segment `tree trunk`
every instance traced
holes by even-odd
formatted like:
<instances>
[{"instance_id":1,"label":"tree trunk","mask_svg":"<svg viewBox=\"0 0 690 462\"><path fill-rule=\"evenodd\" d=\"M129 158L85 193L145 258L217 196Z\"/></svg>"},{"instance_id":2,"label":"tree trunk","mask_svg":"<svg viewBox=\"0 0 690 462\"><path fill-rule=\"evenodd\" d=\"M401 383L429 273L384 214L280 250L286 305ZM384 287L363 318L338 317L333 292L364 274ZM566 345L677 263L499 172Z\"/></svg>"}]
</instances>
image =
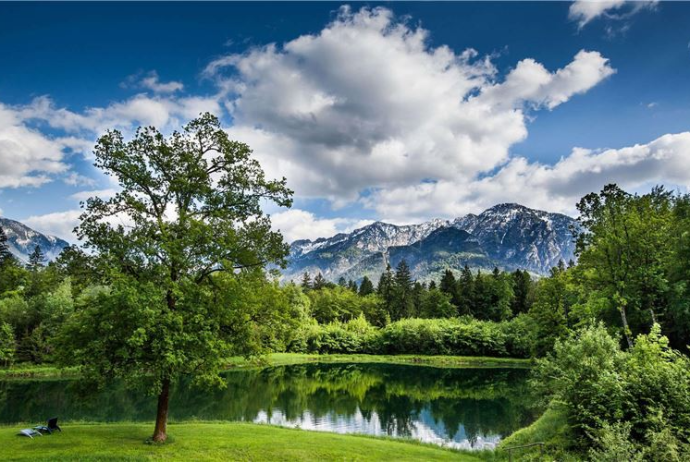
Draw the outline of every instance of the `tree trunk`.
<instances>
[{"instance_id":1,"label":"tree trunk","mask_svg":"<svg viewBox=\"0 0 690 462\"><path fill-rule=\"evenodd\" d=\"M166 377L162 383L162 388L158 398L158 404L157 409L156 422L153 437L152 436L154 442L164 442L167 438L167 423L169 403L169 396L170 380Z\"/></svg>"},{"instance_id":2,"label":"tree trunk","mask_svg":"<svg viewBox=\"0 0 690 462\"><path fill-rule=\"evenodd\" d=\"M622 304L619 308L622 320L624 332L628 345L629 349L633 349L633 342L631 336L631 331L628 324L625 308Z\"/></svg>"}]
</instances>

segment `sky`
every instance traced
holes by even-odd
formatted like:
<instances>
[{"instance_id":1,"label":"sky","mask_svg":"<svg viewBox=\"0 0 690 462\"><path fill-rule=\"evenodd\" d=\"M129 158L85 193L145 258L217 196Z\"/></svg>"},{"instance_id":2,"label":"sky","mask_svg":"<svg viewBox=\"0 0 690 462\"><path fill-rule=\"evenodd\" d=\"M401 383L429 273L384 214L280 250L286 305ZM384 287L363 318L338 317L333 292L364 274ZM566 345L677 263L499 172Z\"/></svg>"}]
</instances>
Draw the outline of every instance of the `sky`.
<instances>
[{"instance_id":1,"label":"sky","mask_svg":"<svg viewBox=\"0 0 690 462\"><path fill-rule=\"evenodd\" d=\"M612 0L604 2L577 2L201 3L0 3L0 215L21 221L40 231L74 241L72 229L78 222L80 202L91 196L109 197L119 186L92 166L94 141L108 129L119 129L128 138L140 125L153 125L168 134L206 110L217 115L232 138L249 144L270 178L286 177L296 198L290 210L265 207L287 240L328 236L378 220L401 224L477 213L500 202L515 202L538 209L575 215L578 198L611 182L641 194L657 184L686 193L690 179L690 3Z\"/></svg>"}]
</instances>

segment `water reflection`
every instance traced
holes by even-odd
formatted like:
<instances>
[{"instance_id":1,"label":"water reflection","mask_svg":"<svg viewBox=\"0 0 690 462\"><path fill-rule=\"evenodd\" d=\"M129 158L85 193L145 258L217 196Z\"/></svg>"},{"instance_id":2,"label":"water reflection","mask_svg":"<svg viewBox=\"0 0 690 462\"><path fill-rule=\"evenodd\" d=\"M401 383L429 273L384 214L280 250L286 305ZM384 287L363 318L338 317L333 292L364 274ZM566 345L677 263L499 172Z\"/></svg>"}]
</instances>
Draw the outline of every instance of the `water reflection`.
<instances>
[{"instance_id":1,"label":"water reflection","mask_svg":"<svg viewBox=\"0 0 690 462\"><path fill-rule=\"evenodd\" d=\"M253 370L237 370L226 373L227 388L220 390L205 390L192 387L185 379L176 384L171 400L171 420L180 421L192 419L242 421L274 424L313 430L404 437L459 448L491 448L504 436L530 423L534 416L529 409L530 399L526 382L527 371L516 369L443 369L426 367L368 364L308 364ZM48 415L56 415L65 421L151 421L155 413L155 399L133 392L118 382L95 394L82 395L76 382L65 380L37 381L11 381L0 383L0 423L32 422L44 420Z\"/></svg>"}]
</instances>

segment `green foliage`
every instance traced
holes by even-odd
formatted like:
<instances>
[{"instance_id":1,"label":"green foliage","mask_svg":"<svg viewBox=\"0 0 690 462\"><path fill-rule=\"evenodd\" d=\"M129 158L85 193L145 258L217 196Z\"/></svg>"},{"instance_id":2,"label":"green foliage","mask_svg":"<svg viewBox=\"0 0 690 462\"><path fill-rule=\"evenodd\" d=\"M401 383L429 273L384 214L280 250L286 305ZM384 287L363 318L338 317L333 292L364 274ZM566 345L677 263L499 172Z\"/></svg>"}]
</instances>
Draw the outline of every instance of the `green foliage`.
<instances>
[{"instance_id":1,"label":"green foliage","mask_svg":"<svg viewBox=\"0 0 690 462\"><path fill-rule=\"evenodd\" d=\"M594 445L596 451L601 451L604 446L615 445L610 455L614 457L617 451L627 454L635 448L645 454L655 450L657 455L663 446L669 447L671 440L679 447L688 445L690 418L690 359L669 348L668 339L660 335L660 328L656 324L649 335L639 335L632 350L623 353L617 339L610 336L605 327L600 324L582 330L564 341L557 341L553 353L539 361L535 377L535 385L544 395L565 404L570 424L575 433L577 444L584 448ZM654 456L652 460L662 460Z\"/></svg>"},{"instance_id":2,"label":"green foliage","mask_svg":"<svg viewBox=\"0 0 690 462\"><path fill-rule=\"evenodd\" d=\"M420 317L425 318L450 318L455 316L457 309L451 302L451 297L440 290L433 288L422 293L420 303Z\"/></svg>"},{"instance_id":3,"label":"green foliage","mask_svg":"<svg viewBox=\"0 0 690 462\"><path fill-rule=\"evenodd\" d=\"M375 292L375 289L371 280L366 276L364 276L360 284L358 292L360 296L366 296L371 294Z\"/></svg>"},{"instance_id":4,"label":"green foliage","mask_svg":"<svg viewBox=\"0 0 690 462\"><path fill-rule=\"evenodd\" d=\"M0 364L6 367L12 364L14 360L16 347L14 333L11 325L6 322L0 321Z\"/></svg>"},{"instance_id":5,"label":"green foliage","mask_svg":"<svg viewBox=\"0 0 690 462\"><path fill-rule=\"evenodd\" d=\"M76 232L98 259L97 267L108 269L104 276L110 283L110 293L101 293L69 321L59 343L66 347L60 357L67 364L81 363L91 378L103 380L111 376L121 376L143 385L149 391L160 395L154 440L164 440L171 378L187 373L202 383L220 383L221 358L231 353L252 354L260 351L282 305L248 302L248 291L236 281L250 282L245 287L253 287L255 271L269 264L283 264L289 249L262 211L263 202L273 202L280 206L291 206L291 193L284 180L269 181L246 144L230 140L215 116L207 113L188 123L181 132L175 131L167 138L153 127L139 129L129 142L117 131L109 131L99 139L95 149L95 165L117 181L122 191L107 200L96 197L88 199ZM130 222L127 227L113 224L113 217ZM265 296L273 300L275 293L268 287Z\"/></svg>"},{"instance_id":6,"label":"green foliage","mask_svg":"<svg viewBox=\"0 0 690 462\"><path fill-rule=\"evenodd\" d=\"M673 195L659 187L653 189L651 193L642 196L630 195L614 185L607 185L599 194L592 193L584 197L578 204L583 231L578 235L577 246L580 282L590 293L590 297L596 297L607 301L596 305L603 311L596 314L602 319L612 320L618 313L620 329L631 347L634 335L643 332L666 311L668 286L666 265L671 253L668 236L670 235L673 211Z\"/></svg>"},{"instance_id":7,"label":"green foliage","mask_svg":"<svg viewBox=\"0 0 690 462\"><path fill-rule=\"evenodd\" d=\"M311 324L303 327L300 331L300 338L289 346L289 351L301 353L344 353L448 355L467 356L528 357L531 349L531 337L524 335L527 328L523 318L501 323L478 321L470 318L456 319L406 319L390 323L381 329L372 326L361 316L344 323L338 321L323 325Z\"/></svg>"},{"instance_id":8,"label":"green foliage","mask_svg":"<svg viewBox=\"0 0 690 462\"><path fill-rule=\"evenodd\" d=\"M551 351L556 340L566 337L574 325L572 309L573 301L572 290L568 281L569 275L563 267L554 267L551 272L551 276L540 281L535 291L534 301L529 310L529 315L534 321L536 332L535 349L535 356L542 356Z\"/></svg>"}]
</instances>

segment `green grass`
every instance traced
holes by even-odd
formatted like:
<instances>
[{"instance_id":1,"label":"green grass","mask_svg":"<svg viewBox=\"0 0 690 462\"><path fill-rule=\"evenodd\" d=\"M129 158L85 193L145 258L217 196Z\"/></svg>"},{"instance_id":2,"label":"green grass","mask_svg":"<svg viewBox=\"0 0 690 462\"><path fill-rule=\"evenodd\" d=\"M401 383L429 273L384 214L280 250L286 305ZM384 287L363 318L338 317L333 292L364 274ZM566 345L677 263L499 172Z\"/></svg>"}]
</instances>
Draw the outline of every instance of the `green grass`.
<instances>
[{"instance_id":1,"label":"green grass","mask_svg":"<svg viewBox=\"0 0 690 462\"><path fill-rule=\"evenodd\" d=\"M403 364L450 368L497 367L503 368L508 367L526 368L531 366L530 360L513 358L475 357L452 356L398 355L337 354L325 354L273 353L257 360L247 360L241 357L230 358L227 364L228 368L241 367L272 366L309 363L370 363Z\"/></svg>"},{"instance_id":2,"label":"green grass","mask_svg":"<svg viewBox=\"0 0 690 462\"><path fill-rule=\"evenodd\" d=\"M152 432L153 424L117 424L105 425L64 425L63 432L32 439L16 436L18 428L0 427L0 459L5 460L59 460L63 461L144 460L234 460L269 461L358 460L434 461L449 460L467 462L483 460L482 456L454 451L432 446L388 439L307 431L263 425L236 423L191 423L169 424L168 429L170 439L166 444L157 445L143 443Z\"/></svg>"},{"instance_id":3,"label":"green grass","mask_svg":"<svg viewBox=\"0 0 690 462\"><path fill-rule=\"evenodd\" d=\"M227 368L274 366L320 362L331 363L371 363L404 364L451 368L498 367L503 368L510 367L525 368L530 366L530 361L525 359L510 358L446 356L400 355L335 354L331 355L287 353L275 353L256 359L246 359L242 357L229 358L227 362ZM52 365L17 364L9 368L0 368L0 380L12 379L68 377L78 377L79 369L75 367L61 369Z\"/></svg>"},{"instance_id":4,"label":"green grass","mask_svg":"<svg viewBox=\"0 0 690 462\"><path fill-rule=\"evenodd\" d=\"M79 375L79 371L78 367L59 368L53 365L38 365L27 363L23 364L19 364L6 368L0 368L0 380L22 378L40 378L69 377L76 377Z\"/></svg>"},{"instance_id":5,"label":"green grass","mask_svg":"<svg viewBox=\"0 0 690 462\"><path fill-rule=\"evenodd\" d=\"M539 442L544 442L544 457L540 457L540 452L538 447L523 448L515 449L513 453L515 460L534 461L571 461L582 460L566 450L572 439L565 409L562 405L552 402L542 416L531 425L519 430L506 438L499 443L498 454L508 457L506 448L526 445Z\"/></svg>"}]
</instances>

